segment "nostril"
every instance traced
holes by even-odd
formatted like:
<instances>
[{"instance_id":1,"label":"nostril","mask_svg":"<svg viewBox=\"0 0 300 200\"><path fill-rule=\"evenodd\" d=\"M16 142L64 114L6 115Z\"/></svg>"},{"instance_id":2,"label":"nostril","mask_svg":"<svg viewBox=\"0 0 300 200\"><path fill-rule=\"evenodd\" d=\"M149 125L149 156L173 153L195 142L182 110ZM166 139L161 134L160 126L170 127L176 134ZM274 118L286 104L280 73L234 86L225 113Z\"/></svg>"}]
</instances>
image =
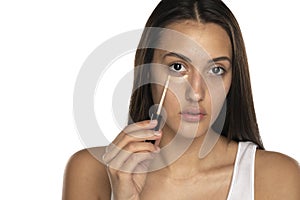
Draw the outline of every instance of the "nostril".
<instances>
[{"instance_id":1,"label":"nostril","mask_svg":"<svg viewBox=\"0 0 300 200\"><path fill-rule=\"evenodd\" d=\"M202 101L204 98L204 92L201 90L196 91L191 88L190 88L186 90L186 98L188 101L192 101L197 102Z\"/></svg>"}]
</instances>

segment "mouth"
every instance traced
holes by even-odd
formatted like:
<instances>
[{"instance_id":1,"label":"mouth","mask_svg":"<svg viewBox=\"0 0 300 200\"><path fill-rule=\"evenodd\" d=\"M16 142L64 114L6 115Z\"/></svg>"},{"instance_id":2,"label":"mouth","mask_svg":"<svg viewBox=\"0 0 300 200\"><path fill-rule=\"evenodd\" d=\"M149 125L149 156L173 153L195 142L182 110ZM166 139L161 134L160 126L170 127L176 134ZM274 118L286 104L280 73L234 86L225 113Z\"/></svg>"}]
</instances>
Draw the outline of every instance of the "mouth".
<instances>
[{"instance_id":1,"label":"mouth","mask_svg":"<svg viewBox=\"0 0 300 200\"><path fill-rule=\"evenodd\" d=\"M202 109L193 107L191 108L187 108L185 109L181 112L180 113L182 120L186 121L187 122L199 122L204 119L206 115L207 115L205 111Z\"/></svg>"}]
</instances>

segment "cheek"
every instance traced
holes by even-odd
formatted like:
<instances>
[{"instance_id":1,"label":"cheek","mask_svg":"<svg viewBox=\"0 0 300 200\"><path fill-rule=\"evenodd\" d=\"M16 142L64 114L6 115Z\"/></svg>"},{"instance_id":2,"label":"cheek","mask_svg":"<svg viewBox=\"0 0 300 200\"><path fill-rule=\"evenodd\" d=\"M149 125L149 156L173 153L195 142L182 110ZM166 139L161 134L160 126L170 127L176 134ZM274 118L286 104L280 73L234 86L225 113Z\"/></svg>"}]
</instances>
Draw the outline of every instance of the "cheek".
<instances>
[{"instance_id":1,"label":"cheek","mask_svg":"<svg viewBox=\"0 0 300 200\"><path fill-rule=\"evenodd\" d=\"M212 117L211 120L213 124L214 122L218 116L219 116L225 102L225 106L226 104L226 99L231 86L231 73L224 77L223 81L223 87L219 87L219 88L212 91L210 104Z\"/></svg>"},{"instance_id":2,"label":"cheek","mask_svg":"<svg viewBox=\"0 0 300 200\"><path fill-rule=\"evenodd\" d=\"M180 104L178 99L178 95L176 95L169 89L168 89L163 103L163 107L168 113L172 113L173 110L176 110L180 108ZM155 104L159 104L161 99L164 88L163 86L156 84L152 84L151 87L152 95L154 103Z\"/></svg>"},{"instance_id":3,"label":"cheek","mask_svg":"<svg viewBox=\"0 0 300 200\"><path fill-rule=\"evenodd\" d=\"M180 112L180 103L177 98L172 92L168 91L163 105L164 111L165 111L163 115L166 120L166 124L167 124L169 128L175 132L177 131L181 122L181 119L179 114Z\"/></svg>"},{"instance_id":4,"label":"cheek","mask_svg":"<svg viewBox=\"0 0 300 200\"><path fill-rule=\"evenodd\" d=\"M177 98L172 92L168 91L166 95L166 97L163 105L166 110L168 113L172 113L173 111L176 112L180 109L180 104Z\"/></svg>"}]
</instances>

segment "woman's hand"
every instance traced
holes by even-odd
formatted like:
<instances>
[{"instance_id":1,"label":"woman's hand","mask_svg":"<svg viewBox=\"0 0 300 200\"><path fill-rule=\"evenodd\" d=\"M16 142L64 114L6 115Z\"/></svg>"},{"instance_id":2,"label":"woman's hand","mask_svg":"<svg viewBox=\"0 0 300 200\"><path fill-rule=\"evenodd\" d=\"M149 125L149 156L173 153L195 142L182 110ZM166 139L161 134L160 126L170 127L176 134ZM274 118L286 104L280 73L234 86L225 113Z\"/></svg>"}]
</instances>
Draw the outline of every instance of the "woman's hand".
<instances>
[{"instance_id":1,"label":"woman's hand","mask_svg":"<svg viewBox=\"0 0 300 200\"><path fill-rule=\"evenodd\" d=\"M129 125L123 130L107 148L106 152L103 156L103 161L106 163L112 189L114 200L140 200L139 196L143 188L146 178L148 168L156 153L160 150L158 146L161 136L161 132L159 132L152 130L157 124L156 120L152 121L144 121ZM156 140L155 144L148 142L144 142L147 140Z\"/></svg>"}]
</instances>

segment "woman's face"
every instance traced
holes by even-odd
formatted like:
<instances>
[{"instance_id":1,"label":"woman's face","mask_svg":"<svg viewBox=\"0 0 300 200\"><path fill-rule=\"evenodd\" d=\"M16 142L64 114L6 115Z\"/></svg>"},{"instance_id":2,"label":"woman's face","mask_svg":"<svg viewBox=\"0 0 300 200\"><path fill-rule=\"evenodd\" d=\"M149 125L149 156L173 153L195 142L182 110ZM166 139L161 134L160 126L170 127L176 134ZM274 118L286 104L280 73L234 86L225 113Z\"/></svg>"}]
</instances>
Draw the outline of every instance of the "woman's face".
<instances>
[{"instance_id":1,"label":"woman's face","mask_svg":"<svg viewBox=\"0 0 300 200\"><path fill-rule=\"evenodd\" d=\"M185 35L185 39L179 39L167 34L160 38L160 47L155 50L152 63L157 63L158 65L153 64L150 71L152 82L161 84L152 84L152 91L154 103L159 104L163 90L163 84L167 78L170 74L170 82L163 106L167 117L164 129L164 134L170 134L175 137L176 133L188 138L198 137L205 134L209 129L215 120L219 113L225 100L231 84L232 72L231 67L232 53L231 43L226 31L219 26L213 23L202 24L195 21L188 20L170 24L167 28Z\"/></svg>"}]
</instances>

